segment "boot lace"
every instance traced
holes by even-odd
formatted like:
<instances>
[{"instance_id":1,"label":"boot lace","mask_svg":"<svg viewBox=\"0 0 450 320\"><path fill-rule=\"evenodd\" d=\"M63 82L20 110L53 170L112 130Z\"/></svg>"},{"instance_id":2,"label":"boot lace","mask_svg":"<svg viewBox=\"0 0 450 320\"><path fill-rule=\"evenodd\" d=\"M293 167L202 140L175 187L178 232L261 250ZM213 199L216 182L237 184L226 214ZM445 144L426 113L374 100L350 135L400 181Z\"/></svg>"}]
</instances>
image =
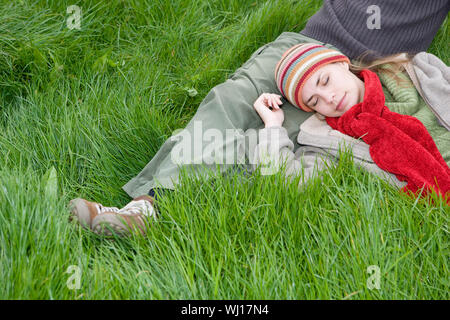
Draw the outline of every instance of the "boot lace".
<instances>
[{"instance_id":1,"label":"boot lace","mask_svg":"<svg viewBox=\"0 0 450 320\"><path fill-rule=\"evenodd\" d=\"M131 214L142 214L148 217L153 217L155 216L154 211L154 209L150 202L145 200L139 200L137 201L132 201L120 210L119 209L119 213L128 215Z\"/></svg>"},{"instance_id":2,"label":"boot lace","mask_svg":"<svg viewBox=\"0 0 450 320\"><path fill-rule=\"evenodd\" d=\"M106 207L100 204L96 204L96 206L98 214L102 214L108 212L114 212L118 213L119 211L119 209L115 207Z\"/></svg>"}]
</instances>

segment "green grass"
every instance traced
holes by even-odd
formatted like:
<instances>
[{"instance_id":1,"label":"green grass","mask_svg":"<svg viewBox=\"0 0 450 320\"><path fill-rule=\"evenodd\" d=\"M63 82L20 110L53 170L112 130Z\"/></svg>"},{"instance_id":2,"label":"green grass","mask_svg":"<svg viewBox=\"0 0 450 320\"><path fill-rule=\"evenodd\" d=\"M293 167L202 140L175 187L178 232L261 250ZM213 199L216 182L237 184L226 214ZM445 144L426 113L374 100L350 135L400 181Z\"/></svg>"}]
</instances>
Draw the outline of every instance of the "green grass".
<instances>
[{"instance_id":1,"label":"green grass","mask_svg":"<svg viewBox=\"0 0 450 320\"><path fill-rule=\"evenodd\" d=\"M338 166L322 173L321 178L310 183L307 189L298 189L295 181L286 185L282 173L270 176L237 174L226 177L217 175L206 181L184 175L179 189L161 198L158 204L161 214L146 238L114 239L102 238L69 224L66 205L73 197L84 197L108 205L123 206L130 200L121 187L141 170L175 129L185 127L200 103L212 87L222 82L261 45L273 40L283 31L301 31L308 18L321 6L321 1L185 1L79 1L82 12L81 30L68 30L66 8L74 2L48 1L0 1L0 270L2 299L382 299L448 299L448 211L439 200L434 205L410 199L374 176L357 169L345 152ZM450 64L448 18L430 47L430 51ZM81 269L81 289L71 291L66 284L71 274L65 272L73 264ZM380 289L368 289L367 282L370 276L366 269L373 264L381 268ZM195 88L198 94L192 98L186 88Z\"/></svg>"}]
</instances>

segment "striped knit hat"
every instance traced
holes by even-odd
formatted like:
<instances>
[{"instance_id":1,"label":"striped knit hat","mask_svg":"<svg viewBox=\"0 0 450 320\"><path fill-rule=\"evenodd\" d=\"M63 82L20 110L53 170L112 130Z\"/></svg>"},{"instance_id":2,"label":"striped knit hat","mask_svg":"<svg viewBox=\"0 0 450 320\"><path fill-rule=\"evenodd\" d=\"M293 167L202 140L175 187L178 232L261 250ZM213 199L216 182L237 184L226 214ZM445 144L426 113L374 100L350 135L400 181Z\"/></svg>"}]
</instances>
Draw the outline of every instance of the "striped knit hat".
<instances>
[{"instance_id":1,"label":"striped knit hat","mask_svg":"<svg viewBox=\"0 0 450 320\"><path fill-rule=\"evenodd\" d=\"M314 72L325 65L340 61L345 61L350 63L350 59L338 51L313 43L302 43L292 47L285 52L275 68L275 78L277 86L282 94L289 102L305 111L310 112L314 111L303 103L301 95L302 89L305 83Z\"/></svg>"}]
</instances>

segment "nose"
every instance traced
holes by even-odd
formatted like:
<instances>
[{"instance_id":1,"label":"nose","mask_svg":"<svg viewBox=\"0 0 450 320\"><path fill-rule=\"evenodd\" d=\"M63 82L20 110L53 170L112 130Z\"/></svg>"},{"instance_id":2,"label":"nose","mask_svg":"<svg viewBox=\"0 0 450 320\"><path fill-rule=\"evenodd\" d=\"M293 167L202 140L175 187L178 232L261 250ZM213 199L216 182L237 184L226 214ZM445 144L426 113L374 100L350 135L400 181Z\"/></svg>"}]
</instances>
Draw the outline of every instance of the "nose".
<instances>
[{"instance_id":1,"label":"nose","mask_svg":"<svg viewBox=\"0 0 450 320\"><path fill-rule=\"evenodd\" d=\"M330 106L333 107L339 102L334 100L336 100L336 95L335 91L330 88L320 88L320 89L315 92L315 93L319 98L319 103L325 104Z\"/></svg>"},{"instance_id":2,"label":"nose","mask_svg":"<svg viewBox=\"0 0 450 320\"><path fill-rule=\"evenodd\" d=\"M324 92L323 95L324 100L329 104L334 104L336 96L335 92L333 91L327 90L329 91Z\"/></svg>"}]
</instances>

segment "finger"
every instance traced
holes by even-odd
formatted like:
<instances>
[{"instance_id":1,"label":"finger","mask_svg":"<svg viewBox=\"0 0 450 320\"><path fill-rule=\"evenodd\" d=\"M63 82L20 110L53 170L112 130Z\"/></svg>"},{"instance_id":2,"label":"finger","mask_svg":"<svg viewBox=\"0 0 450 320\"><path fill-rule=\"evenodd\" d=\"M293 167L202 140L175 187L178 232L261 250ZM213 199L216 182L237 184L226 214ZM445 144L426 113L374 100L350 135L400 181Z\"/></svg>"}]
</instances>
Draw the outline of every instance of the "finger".
<instances>
[{"instance_id":1,"label":"finger","mask_svg":"<svg viewBox=\"0 0 450 320\"><path fill-rule=\"evenodd\" d=\"M270 106L272 111L275 107L273 103L273 100L271 96L269 99L269 108Z\"/></svg>"},{"instance_id":2,"label":"finger","mask_svg":"<svg viewBox=\"0 0 450 320\"><path fill-rule=\"evenodd\" d=\"M272 96L272 100L270 101L272 101L272 105L273 105L275 109L279 110L280 109L278 105L276 99L275 101L276 97L274 96Z\"/></svg>"},{"instance_id":3,"label":"finger","mask_svg":"<svg viewBox=\"0 0 450 320\"><path fill-rule=\"evenodd\" d=\"M280 102L281 101L282 101L280 96L278 95L274 95L274 98L275 100Z\"/></svg>"},{"instance_id":4,"label":"finger","mask_svg":"<svg viewBox=\"0 0 450 320\"><path fill-rule=\"evenodd\" d=\"M272 100L270 95L269 94L266 98L266 105L269 109L271 107L273 108Z\"/></svg>"},{"instance_id":5,"label":"finger","mask_svg":"<svg viewBox=\"0 0 450 320\"><path fill-rule=\"evenodd\" d=\"M277 97L277 100L279 104L283 104L283 103L280 97Z\"/></svg>"},{"instance_id":6,"label":"finger","mask_svg":"<svg viewBox=\"0 0 450 320\"><path fill-rule=\"evenodd\" d=\"M257 99L253 105L254 109L257 110L261 107L260 106L262 103L259 98L258 101Z\"/></svg>"},{"instance_id":7,"label":"finger","mask_svg":"<svg viewBox=\"0 0 450 320\"><path fill-rule=\"evenodd\" d=\"M260 96L259 96L255 102L255 106L257 104L264 104L264 96L262 95Z\"/></svg>"},{"instance_id":8,"label":"finger","mask_svg":"<svg viewBox=\"0 0 450 320\"><path fill-rule=\"evenodd\" d=\"M260 104L255 105L255 108L257 112L260 116L263 116L269 112L271 112L267 110L268 108L268 106L262 103L258 103Z\"/></svg>"}]
</instances>

